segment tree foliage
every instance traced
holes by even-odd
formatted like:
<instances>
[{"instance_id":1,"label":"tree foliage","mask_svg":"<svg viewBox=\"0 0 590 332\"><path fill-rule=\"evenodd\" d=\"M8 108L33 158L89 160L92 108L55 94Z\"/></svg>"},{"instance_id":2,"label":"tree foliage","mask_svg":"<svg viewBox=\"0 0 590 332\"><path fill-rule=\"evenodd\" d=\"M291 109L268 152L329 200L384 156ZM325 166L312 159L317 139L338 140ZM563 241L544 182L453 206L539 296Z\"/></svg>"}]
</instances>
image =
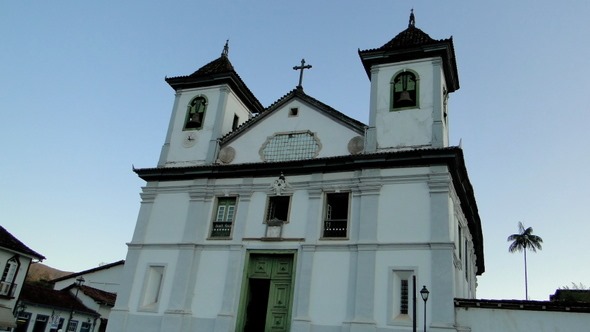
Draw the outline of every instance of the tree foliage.
<instances>
[{"instance_id":1,"label":"tree foliage","mask_svg":"<svg viewBox=\"0 0 590 332\"><path fill-rule=\"evenodd\" d=\"M533 232L532 227L525 228L521 221L518 223L519 233L511 234L507 239L507 241L512 241L508 248L511 253L518 252L523 252L524 256L525 292L525 299L528 300L528 284L527 261L526 251L529 250L535 252L542 249L542 238L536 235L532 234Z\"/></svg>"},{"instance_id":2,"label":"tree foliage","mask_svg":"<svg viewBox=\"0 0 590 332\"><path fill-rule=\"evenodd\" d=\"M512 234L508 237L507 241L512 241L508 248L509 252L513 253L517 251L530 250L535 252L542 249L542 245L543 241L541 237L533 234L533 228L531 227L525 228L521 221L518 224L519 229L519 233Z\"/></svg>"}]
</instances>

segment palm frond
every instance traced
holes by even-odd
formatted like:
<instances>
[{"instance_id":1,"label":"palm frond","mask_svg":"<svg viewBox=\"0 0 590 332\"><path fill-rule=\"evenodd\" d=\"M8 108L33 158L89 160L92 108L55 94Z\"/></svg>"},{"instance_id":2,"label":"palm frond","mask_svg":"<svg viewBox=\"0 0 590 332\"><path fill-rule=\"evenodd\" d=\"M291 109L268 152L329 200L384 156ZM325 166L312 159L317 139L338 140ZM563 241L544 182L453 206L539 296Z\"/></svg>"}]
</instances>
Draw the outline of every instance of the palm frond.
<instances>
[{"instance_id":1,"label":"palm frond","mask_svg":"<svg viewBox=\"0 0 590 332\"><path fill-rule=\"evenodd\" d=\"M509 252L513 253L517 251L530 250L535 252L542 249L541 243L543 242L542 238L536 235L533 235L533 228L531 227L525 228L522 222L518 222L519 233L511 234L506 240L512 243L508 247Z\"/></svg>"}]
</instances>

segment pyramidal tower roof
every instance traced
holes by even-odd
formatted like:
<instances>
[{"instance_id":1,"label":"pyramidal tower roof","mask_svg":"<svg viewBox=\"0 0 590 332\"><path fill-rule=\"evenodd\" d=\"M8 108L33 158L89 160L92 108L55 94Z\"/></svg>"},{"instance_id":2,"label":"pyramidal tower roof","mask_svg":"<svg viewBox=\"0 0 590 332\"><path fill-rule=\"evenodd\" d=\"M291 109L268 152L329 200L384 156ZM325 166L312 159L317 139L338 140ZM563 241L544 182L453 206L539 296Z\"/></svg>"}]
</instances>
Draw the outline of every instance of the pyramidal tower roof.
<instances>
[{"instance_id":1,"label":"pyramidal tower roof","mask_svg":"<svg viewBox=\"0 0 590 332\"><path fill-rule=\"evenodd\" d=\"M208 63L191 74L186 76L168 77L165 78L166 82L176 91L186 89L215 86L226 84L230 86L238 96L249 108L254 113L262 112L264 108L234 69L228 57L229 49L227 40L220 57Z\"/></svg>"},{"instance_id":2,"label":"pyramidal tower roof","mask_svg":"<svg viewBox=\"0 0 590 332\"><path fill-rule=\"evenodd\" d=\"M432 38L426 33L415 26L415 17L412 9L409 22L408 28L398 34L392 39L379 48L364 50L359 50L359 55L367 73L370 79L370 71L372 66L378 64L390 63L440 56L443 61L443 67L447 81L449 93L459 89L459 81L452 38L437 40Z\"/></svg>"}]
</instances>

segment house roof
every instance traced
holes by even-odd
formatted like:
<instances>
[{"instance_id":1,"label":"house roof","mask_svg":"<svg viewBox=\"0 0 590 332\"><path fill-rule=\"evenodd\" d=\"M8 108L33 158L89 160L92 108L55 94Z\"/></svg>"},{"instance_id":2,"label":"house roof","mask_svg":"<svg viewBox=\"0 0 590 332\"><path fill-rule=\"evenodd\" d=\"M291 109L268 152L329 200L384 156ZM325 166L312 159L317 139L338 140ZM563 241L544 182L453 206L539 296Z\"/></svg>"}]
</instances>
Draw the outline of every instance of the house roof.
<instances>
[{"instance_id":1,"label":"house roof","mask_svg":"<svg viewBox=\"0 0 590 332\"><path fill-rule=\"evenodd\" d=\"M443 61L443 68L445 75L448 91L453 92L459 89L459 80L452 38L437 40L432 38L422 30L416 27L411 20L407 29L401 32L388 42L378 48L359 51L359 55L369 78L371 78L371 68L373 65L419 59L433 57L441 57Z\"/></svg>"},{"instance_id":2,"label":"house roof","mask_svg":"<svg viewBox=\"0 0 590 332\"><path fill-rule=\"evenodd\" d=\"M85 295L93 299L96 303L112 307L115 305L116 297L117 297L116 293L107 292L99 289L88 286L83 285L79 288Z\"/></svg>"},{"instance_id":3,"label":"house roof","mask_svg":"<svg viewBox=\"0 0 590 332\"><path fill-rule=\"evenodd\" d=\"M103 265L93 268L79 272L66 275L66 276L61 277L51 280L52 284L53 283L69 279L75 278L79 276L111 268L116 266L123 265L125 261L121 260L119 261Z\"/></svg>"},{"instance_id":4,"label":"house roof","mask_svg":"<svg viewBox=\"0 0 590 332\"><path fill-rule=\"evenodd\" d=\"M220 143L222 145L232 140L258 123L263 119L292 100L294 99L298 99L311 106L327 116L341 123L362 135L367 126L361 122L350 117L306 94L301 87L297 87L280 98L258 115L252 118L241 125L235 130L227 134L221 138Z\"/></svg>"},{"instance_id":5,"label":"house roof","mask_svg":"<svg viewBox=\"0 0 590 332\"><path fill-rule=\"evenodd\" d=\"M580 301L590 303L590 290L586 289L557 289L554 295L550 295L550 301Z\"/></svg>"},{"instance_id":6,"label":"house roof","mask_svg":"<svg viewBox=\"0 0 590 332\"><path fill-rule=\"evenodd\" d=\"M518 310L541 311L552 311L571 312L590 313L590 302L571 301L567 302L561 301L541 301L519 300L500 300L478 299L461 299L455 298L454 303L456 308L472 308L491 309Z\"/></svg>"},{"instance_id":7,"label":"house roof","mask_svg":"<svg viewBox=\"0 0 590 332\"><path fill-rule=\"evenodd\" d=\"M251 112L256 113L262 112L264 108L262 105L246 85L234 69L225 50L220 57L210 62L191 74L186 76L170 77L165 78L166 82L176 91L186 89L219 85L226 84L230 86Z\"/></svg>"},{"instance_id":8,"label":"house roof","mask_svg":"<svg viewBox=\"0 0 590 332\"><path fill-rule=\"evenodd\" d=\"M67 290L55 290L53 289L35 285L29 283L25 283L20 294L20 300L26 304L30 304L40 306L52 308L59 308L65 310L75 310L73 311L84 313L95 316L99 316L99 314L93 310L87 307L78 299Z\"/></svg>"},{"instance_id":9,"label":"house roof","mask_svg":"<svg viewBox=\"0 0 590 332\"><path fill-rule=\"evenodd\" d=\"M1 247L35 258L41 261L45 259L44 256L31 249L7 231L4 227L0 226L0 247Z\"/></svg>"},{"instance_id":10,"label":"house roof","mask_svg":"<svg viewBox=\"0 0 590 332\"><path fill-rule=\"evenodd\" d=\"M133 169L144 181L170 181L212 178L267 177L271 174L282 173L286 176L316 173L327 173L368 169L414 167L438 165L443 165L447 166L452 177L453 183L468 221L468 226L473 238L477 270L477 274L481 275L485 270L483 250L483 236L480 219L473 189L468 176L462 149L458 147L450 147L446 148L434 148L384 152L287 161L234 164L219 164L178 167L165 167L138 169Z\"/></svg>"}]
</instances>

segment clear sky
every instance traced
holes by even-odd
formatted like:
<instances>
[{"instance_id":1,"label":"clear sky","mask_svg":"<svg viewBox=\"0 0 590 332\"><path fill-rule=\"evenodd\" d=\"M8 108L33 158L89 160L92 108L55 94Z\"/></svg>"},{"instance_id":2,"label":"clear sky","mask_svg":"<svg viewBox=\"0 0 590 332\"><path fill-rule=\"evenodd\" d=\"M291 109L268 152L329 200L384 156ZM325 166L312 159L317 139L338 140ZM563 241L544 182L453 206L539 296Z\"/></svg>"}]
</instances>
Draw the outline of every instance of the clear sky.
<instances>
[{"instance_id":1,"label":"clear sky","mask_svg":"<svg viewBox=\"0 0 590 332\"><path fill-rule=\"evenodd\" d=\"M471 1L447 0L282 1L278 0L122 1L1 1L0 11L0 224L36 251L47 257L46 264L63 270L78 271L126 258L126 242L130 242L140 204L140 187L145 183L132 172L132 167L155 167L163 143L175 93L164 81L165 76L187 75L219 56L227 38L230 42L229 58L239 74L263 105L267 107L296 86L299 74L291 69L303 58L314 67L304 73L305 93L367 124L370 84L356 50L380 47L407 27L410 8L415 8L416 26L437 40L453 36L461 88L450 96L449 109L452 145L462 143L483 226L486 272L478 279L478 298L524 298L522 254L508 254L507 236L516 232L519 220L544 239L543 251L529 255L529 291L531 299L547 299L557 288L576 282L590 286L590 271L585 234L590 233L590 222L586 208L590 205L590 136L587 129L590 124L590 1L523 0Z\"/></svg>"}]
</instances>

